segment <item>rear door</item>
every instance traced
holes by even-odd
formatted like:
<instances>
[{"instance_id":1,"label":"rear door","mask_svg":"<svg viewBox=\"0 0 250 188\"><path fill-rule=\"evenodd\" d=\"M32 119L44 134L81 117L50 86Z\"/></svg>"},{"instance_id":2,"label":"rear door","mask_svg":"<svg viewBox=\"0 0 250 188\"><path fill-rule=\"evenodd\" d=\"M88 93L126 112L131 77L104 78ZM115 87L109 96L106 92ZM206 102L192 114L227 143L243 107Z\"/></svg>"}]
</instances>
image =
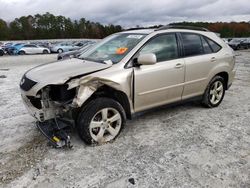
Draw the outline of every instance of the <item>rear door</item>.
<instances>
[{"instance_id":1,"label":"rear door","mask_svg":"<svg viewBox=\"0 0 250 188\"><path fill-rule=\"evenodd\" d=\"M177 38L175 33L168 33L159 35L153 38L144 45L137 55L141 54L154 53L157 58L157 63L153 65L143 65L134 68L134 107L136 112L147 109L153 107L161 105L180 100L182 95L184 79L184 60L179 58L179 50L177 42Z\"/></svg>"},{"instance_id":2,"label":"rear door","mask_svg":"<svg viewBox=\"0 0 250 188\"><path fill-rule=\"evenodd\" d=\"M221 47L211 40L204 36L199 34L193 33L181 33L182 38L183 48L185 58L184 59L186 67L185 76L185 84L182 98L184 99L196 96L203 94L205 89L207 85L209 74L213 68L216 64L217 58L215 53L221 49Z\"/></svg>"}]
</instances>

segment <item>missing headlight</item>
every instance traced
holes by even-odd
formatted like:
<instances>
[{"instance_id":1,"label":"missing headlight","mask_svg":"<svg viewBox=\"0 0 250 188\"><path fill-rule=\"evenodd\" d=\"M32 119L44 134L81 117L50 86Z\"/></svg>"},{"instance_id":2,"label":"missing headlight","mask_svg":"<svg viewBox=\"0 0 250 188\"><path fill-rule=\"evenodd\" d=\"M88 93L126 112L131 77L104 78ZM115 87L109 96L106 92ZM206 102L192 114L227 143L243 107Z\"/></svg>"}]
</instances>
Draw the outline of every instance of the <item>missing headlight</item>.
<instances>
[{"instance_id":1,"label":"missing headlight","mask_svg":"<svg viewBox=\"0 0 250 188\"><path fill-rule=\"evenodd\" d=\"M76 90L75 88L68 90L67 91L68 86L66 85L54 85L50 86L50 92L49 94L52 100L54 101L63 102L68 101L74 98L76 94Z\"/></svg>"}]
</instances>

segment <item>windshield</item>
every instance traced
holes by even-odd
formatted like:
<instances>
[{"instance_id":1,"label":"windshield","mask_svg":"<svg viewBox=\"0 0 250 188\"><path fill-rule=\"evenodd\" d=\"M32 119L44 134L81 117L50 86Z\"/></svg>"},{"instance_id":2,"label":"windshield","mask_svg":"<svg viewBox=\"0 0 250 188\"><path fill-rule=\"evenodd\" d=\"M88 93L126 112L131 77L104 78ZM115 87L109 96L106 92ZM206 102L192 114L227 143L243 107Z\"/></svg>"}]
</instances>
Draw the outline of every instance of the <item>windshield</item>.
<instances>
[{"instance_id":1,"label":"windshield","mask_svg":"<svg viewBox=\"0 0 250 188\"><path fill-rule=\"evenodd\" d=\"M103 62L109 60L111 60L114 64L119 62L120 61L147 35L141 34L135 34L121 33L119 34L115 34L110 36L106 38L101 42L93 48L79 57L80 59L84 59L97 62Z\"/></svg>"}]
</instances>

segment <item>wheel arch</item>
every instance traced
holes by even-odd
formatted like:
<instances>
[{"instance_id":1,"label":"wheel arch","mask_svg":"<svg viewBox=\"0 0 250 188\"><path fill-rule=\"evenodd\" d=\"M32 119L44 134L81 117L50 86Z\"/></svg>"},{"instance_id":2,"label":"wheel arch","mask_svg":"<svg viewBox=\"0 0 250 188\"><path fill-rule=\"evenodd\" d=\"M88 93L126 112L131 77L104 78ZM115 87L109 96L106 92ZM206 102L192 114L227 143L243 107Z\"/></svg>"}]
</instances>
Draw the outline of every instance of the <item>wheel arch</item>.
<instances>
[{"instance_id":1,"label":"wheel arch","mask_svg":"<svg viewBox=\"0 0 250 188\"><path fill-rule=\"evenodd\" d=\"M82 107L86 105L89 102L94 99L101 97L105 97L113 99L121 104L126 114L126 118L131 119L132 117L131 109L129 100L127 95L123 92L119 90L117 90L109 86L105 85L103 85L94 92L82 105Z\"/></svg>"},{"instance_id":2,"label":"wheel arch","mask_svg":"<svg viewBox=\"0 0 250 188\"><path fill-rule=\"evenodd\" d=\"M215 75L216 76L220 76L224 79L225 83L225 87L226 91L228 88L228 84L229 74L227 72L223 71L224 72L220 72Z\"/></svg>"}]
</instances>

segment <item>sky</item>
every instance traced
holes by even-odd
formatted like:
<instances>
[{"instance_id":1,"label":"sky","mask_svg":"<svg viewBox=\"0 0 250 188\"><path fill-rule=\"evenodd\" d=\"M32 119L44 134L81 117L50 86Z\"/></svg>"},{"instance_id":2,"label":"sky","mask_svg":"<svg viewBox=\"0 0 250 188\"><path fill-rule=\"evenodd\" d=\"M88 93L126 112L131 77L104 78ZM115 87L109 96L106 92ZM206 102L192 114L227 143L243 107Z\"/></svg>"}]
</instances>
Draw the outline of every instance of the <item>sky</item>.
<instances>
[{"instance_id":1,"label":"sky","mask_svg":"<svg viewBox=\"0 0 250 188\"><path fill-rule=\"evenodd\" d=\"M13 20L17 17L49 12L55 15L62 15L74 19L78 19L83 17L88 20L105 24L118 24L124 27L147 26L158 24L167 24L172 22L189 21L206 21L210 22L217 21L224 21L228 22L233 21L250 21L250 4L249 0L129 0L53 0L0 0L0 18L9 22Z\"/></svg>"}]
</instances>

